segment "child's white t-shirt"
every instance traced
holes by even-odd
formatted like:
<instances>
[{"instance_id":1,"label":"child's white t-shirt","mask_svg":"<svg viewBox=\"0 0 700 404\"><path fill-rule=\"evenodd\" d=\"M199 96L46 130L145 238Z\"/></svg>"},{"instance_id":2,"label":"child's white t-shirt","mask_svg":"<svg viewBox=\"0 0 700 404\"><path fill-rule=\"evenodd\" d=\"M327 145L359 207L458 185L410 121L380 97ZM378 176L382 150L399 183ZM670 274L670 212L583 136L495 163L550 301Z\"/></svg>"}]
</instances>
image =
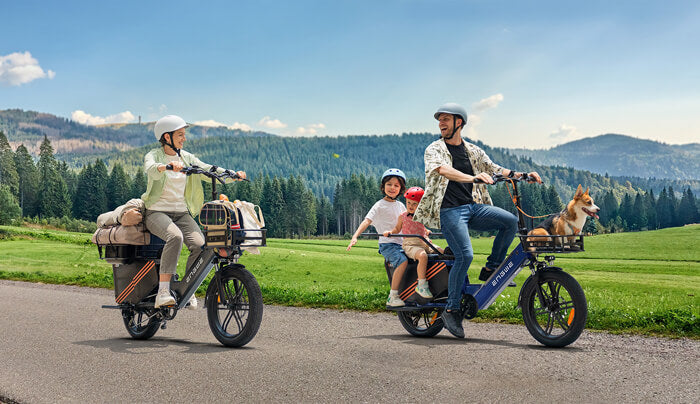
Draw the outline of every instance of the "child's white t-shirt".
<instances>
[{"instance_id":1,"label":"child's white t-shirt","mask_svg":"<svg viewBox=\"0 0 700 404\"><path fill-rule=\"evenodd\" d=\"M403 203L398 201L389 202L382 198L376 202L367 214L365 218L372 221L371 225L375 227L376 230L380 235L386 231L391 231L396 225L399 217L406 209ZM388 237L380 236L378 242L380 243L389 243L402 244L402 238L398 237Z\"/></svg>"}]
</instances>

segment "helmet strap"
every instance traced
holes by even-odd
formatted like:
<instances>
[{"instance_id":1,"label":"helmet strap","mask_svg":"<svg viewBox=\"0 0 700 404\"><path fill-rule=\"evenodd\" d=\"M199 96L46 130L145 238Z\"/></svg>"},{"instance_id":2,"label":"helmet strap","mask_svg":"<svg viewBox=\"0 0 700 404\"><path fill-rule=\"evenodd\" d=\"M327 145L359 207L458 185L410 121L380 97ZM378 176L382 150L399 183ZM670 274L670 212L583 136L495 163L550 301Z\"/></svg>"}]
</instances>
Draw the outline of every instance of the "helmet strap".
<instances>
[{"instance_id":1,"label":"helmet strap","mask_svg":"<svg viewBox=\"0 0 700 404\"><path fill-rule=\"evenodd\" d=\"M453 138L456 133L457 128L456 125L456 115L453 114L453 129L452 133L449 137L445 137L444 140L449 140Z\"/></svg>"},{"instance_id":2,"label":"helmet strap","mask_svg":"<svg viewBox=\"0 0 700 404\"><path fill-rule=\"evenodd\" d=\"M173 136L173 132L168 132L170 141L165 143L167 144L166 145L170 147L173 151L175 151L179 158L181 158L181 153L180 155L181 149L175 147L172 137Z\"/></svg>"}]
</instances>

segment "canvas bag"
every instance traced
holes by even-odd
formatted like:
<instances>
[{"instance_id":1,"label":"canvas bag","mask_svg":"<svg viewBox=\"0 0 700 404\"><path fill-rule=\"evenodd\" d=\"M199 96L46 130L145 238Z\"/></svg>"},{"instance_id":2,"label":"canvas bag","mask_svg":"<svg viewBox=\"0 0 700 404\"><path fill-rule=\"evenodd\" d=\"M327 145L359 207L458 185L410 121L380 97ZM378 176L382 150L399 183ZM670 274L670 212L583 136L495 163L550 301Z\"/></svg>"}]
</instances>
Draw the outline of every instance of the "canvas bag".
<instances>
[{"instance_id":1,"label":"canvas bag","mask_svg":"<svg viewBox=\"0 0 700 404\"><path fill-rule=\"evenodd\" d=\"M110 245L146 245L150 244L150 233L148 233L142 223L138 225L128 226L116 225L98 228L93 235L92 240L93 243L99 246Z\"/></svg>"},{"instance_id":2,"label":"canvas bag","mask_svg":"<svg viewBox=\"0 0 700 404\"><path fill-rule=\"evenodd\" d=\"M236 200L232 202L227 201L223 203L235 212L240 212L241 223L238 223L242 229L246 229L245 235L251 237L262 237L262 231L254 231L263 229L265 226L264 217L262 211L259 206L245 201ZM253 254L260 254L259 249L255 246L260 244L258 240L247 240L241 243L241 248ZM234 214L233 220L236 219Z\"/></svg>"}]
</instances>

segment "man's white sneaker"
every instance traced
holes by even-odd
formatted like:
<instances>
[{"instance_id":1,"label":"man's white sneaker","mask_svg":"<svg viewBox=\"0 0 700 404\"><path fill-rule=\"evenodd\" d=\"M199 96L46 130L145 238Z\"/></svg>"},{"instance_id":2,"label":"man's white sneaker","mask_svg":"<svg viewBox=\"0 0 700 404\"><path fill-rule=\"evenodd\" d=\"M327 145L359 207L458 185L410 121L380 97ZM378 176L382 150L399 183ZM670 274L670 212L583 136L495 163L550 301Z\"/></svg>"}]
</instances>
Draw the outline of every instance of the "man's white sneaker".
<instances>
[{"instance_id":1,"label":"man's white sneaker","mask_svg":"<svg viewBox=\"0 0 700 404\"><path fill-rule=\"evenodd\" d=\"M195 295L192 295L192 296L190 299L186 308L193 310L197 309L198 305L197 299L196 299Z\"/></svg>"},{"instance_id":2,"label":"man's white sneaker","mask_svg":"<svg viewBox=\"0 0 700 404\"><path fill-rule=\"evenodd\" d=\"M176 302L172 295L171 295L169 290L162 290L158 292L158 293L155 300L155 305L153 307L158 308L162 306L172 306L176 304Z\"/></svg>"}]
</instances>

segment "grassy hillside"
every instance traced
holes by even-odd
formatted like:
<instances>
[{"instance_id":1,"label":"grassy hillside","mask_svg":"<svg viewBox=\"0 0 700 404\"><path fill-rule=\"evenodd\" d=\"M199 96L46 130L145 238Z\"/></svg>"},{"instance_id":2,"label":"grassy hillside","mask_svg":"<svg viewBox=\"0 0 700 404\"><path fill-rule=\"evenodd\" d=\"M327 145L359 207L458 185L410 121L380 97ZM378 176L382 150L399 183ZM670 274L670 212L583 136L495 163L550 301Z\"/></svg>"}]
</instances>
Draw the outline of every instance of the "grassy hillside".
<instances>
[{"instance_id":1,"label":"grassy hillside","mask_svg":"<svg viewBox=\"0 0 700 404\"><path fill-rule=\"evenodd\" d=\"M586 252L560 256L555 262L580 281L589 302L588 328L620 332L635 332L700 338L700 224L684 227L637 233L621 233L589 237L586 241ZM345 252L346 240L287 240L273 239L259 257L245 254L241 261L254 273L261 285L266 303L276 304L376 311L382 309L388 290L388 283L375 240L361 240L351 252ZM88 242L89 235L83 234L0 226L0 278L51 283L62 283L112 288L111 266L97 259L97 249ZM522 316L516 305L519 288L508 288L490 309L480 312L477 321L501 321L521 324ZM474 278L489 254L492 238L474 239L475 259L469 274ZM520 287L529 274L524 269L515 280ZM183 272L186 255L184 251L178 271ZM206 284L198 291L204 293Z\"/></svg>"}]
</instances>

